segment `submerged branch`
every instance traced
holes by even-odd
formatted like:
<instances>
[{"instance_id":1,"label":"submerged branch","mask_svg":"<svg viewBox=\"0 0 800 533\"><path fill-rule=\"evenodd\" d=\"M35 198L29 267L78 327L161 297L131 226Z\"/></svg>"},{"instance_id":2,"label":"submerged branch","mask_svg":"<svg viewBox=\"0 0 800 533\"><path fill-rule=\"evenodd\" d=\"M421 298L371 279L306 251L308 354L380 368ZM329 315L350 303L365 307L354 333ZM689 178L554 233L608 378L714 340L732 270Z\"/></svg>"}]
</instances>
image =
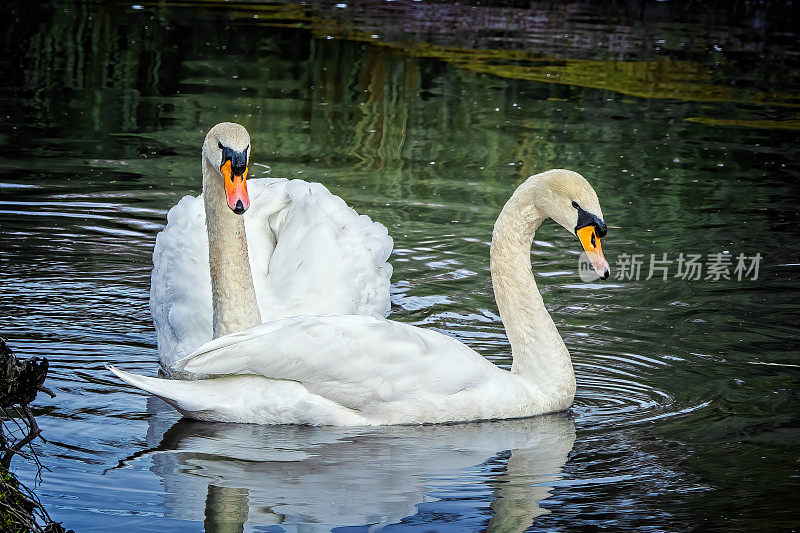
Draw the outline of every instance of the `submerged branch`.
<instances>
[{"instance_id":1,"label":"submerged branch","mask_svg":"<svg viewBox=\"0 0 800 533\"><path fill-rule=\"evenodd\" d=\"M21 531L43 533L69 533L60 524L53 521L34 493L14 476L9 469L14 455L33 460L37 467L36 480L40 479L42 466L34 448L29 445L38 437L43 440L40 429L29 406L40 390L54 398L54 393L44 385L49 363L47 359L35 357L25 360L17 359L7 346L4 339L0 338L0 411L3 415L0 421L0 531Z\"/></svg>"}]
</instances>

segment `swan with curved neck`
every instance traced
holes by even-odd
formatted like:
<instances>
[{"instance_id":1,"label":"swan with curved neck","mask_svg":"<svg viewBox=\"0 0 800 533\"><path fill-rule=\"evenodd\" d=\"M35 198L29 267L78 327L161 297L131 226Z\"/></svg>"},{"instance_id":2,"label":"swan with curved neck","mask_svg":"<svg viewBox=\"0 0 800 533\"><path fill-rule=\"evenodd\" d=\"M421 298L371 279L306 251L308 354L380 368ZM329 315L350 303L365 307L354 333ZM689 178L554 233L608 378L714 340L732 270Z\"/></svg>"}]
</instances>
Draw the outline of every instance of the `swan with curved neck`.
<instances>
[{"instance_id":1,"label":"swan with curved neck","mask_svg":"<svg viewBox=\"0 0 800 533\"><path fill-rule=\"evenodd\" d=\"M540 383L559 381L574 393L574 375L568 351L544 303L533 276L530 258L530 249L536 231L546 218L550 218L578 236L598 276L607 280L610 271L599 241L607 232L597 197L593 189L583 177L572 171L557 169L533 176L517 188L500 213L494 227L490 251L490 268L496 302L512 349L512 372L533 377Z\"/></svg>"},{"instance_id":2,"label":"swan with curved neck","mask_svg":"<svg viewBox=\"0 0 800 533\"><path fill-rule=\"evenodd\" d=\"M599 277L606 279L610 271L599 242L607 231L595 191L581 175L567 170L552 170L531 177L516 189L495 222L490 252L491 274L496 300L511 346L513 362L510 372L499 368L454 338L426 329L371 316L353 315L299 316L277 320L232 332L239 322L245 325L253 279L239 263L248 256L243 226L237 223L237 208L247 203L243 182L237 190L237 174L226 174L225 148L245 150L244 141L232 146L212 137L211 131L204 147L204 175L213 189L205 189L209 234L226 236L212 253L212 278L215 260L228 271L216 273L214 296L215 338L176 363L181 371L210 377L194 381L167 380L138 376L113 369L124 381L160 396L188 417L204 420L273 424L362 425L451 422L531 416L566 409L574 401L575 381L570 355L546 309L531 272L530 249L536 230L548 216L579 238ZM220 180L227 190L223 198Z\"/></svg>"}]
</instances>

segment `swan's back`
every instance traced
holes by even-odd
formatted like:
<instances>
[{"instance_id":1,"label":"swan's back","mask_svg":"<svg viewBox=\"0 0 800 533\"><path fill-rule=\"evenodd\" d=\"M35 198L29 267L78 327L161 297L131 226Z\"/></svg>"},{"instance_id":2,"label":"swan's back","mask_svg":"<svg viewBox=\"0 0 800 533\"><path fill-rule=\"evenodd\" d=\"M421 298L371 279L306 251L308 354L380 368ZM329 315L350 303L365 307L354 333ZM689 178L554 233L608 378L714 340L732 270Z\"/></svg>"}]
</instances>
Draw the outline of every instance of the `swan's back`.
<instances>
[{"instance_id":1,"label":"swan's back","mask_svg":"<svg viewBox=\"0 0 800 533\"><path fill-rule=\"evenodd\" d=\"M387 261L393 245L385 227L348 207L342 199L332 194L321 184L281 179L248 179L248 187L252 200L251 207L244 215L250 261L259 308L264 322L297 315L387 315L389 311L389 284L392 268ZM161 365L169 372L176 361L212 338L212 306L207 233L203 197L186 196L168 212L166 228L157 236L151 282L150 305L158 338Z\"/></svg>"}]
</instances>

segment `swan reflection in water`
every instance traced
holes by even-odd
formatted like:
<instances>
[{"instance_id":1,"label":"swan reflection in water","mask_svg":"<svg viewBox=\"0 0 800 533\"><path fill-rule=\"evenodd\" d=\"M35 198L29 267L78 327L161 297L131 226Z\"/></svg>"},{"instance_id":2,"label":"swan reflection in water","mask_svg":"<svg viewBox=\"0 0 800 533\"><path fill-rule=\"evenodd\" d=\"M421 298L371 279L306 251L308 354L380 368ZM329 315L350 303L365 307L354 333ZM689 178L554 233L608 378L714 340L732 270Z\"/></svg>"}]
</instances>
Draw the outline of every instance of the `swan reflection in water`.
<instances>
[{"instance_id":1,"label":"swan reflection in water","mask_svg":"<svg viewBox=\"0 0 800 533\"><path fill-rule=\"evenodd\" d=\"M573 421L565 414L544 415L525 419L447 425L368 427L263 426L190 421L186 419L175 422L170 407L155 398L149 398L148 409L151 415L147 437L148 449L135 454L139 460L152 459L151 470L164 481L166 515L176 518L204 522L206 531L243 531L247 527L275 524L287 531L326 531L339 526L371 525L371 531L416 515L418 503L435 502L451 488L469 486L468 494L492 501L488 529L495 531L525 531L537 516L547 513L538 503L548 495L574 444L575 432ZM436 510L447 512L446 501Z\"/></svg>"}]
</instances>

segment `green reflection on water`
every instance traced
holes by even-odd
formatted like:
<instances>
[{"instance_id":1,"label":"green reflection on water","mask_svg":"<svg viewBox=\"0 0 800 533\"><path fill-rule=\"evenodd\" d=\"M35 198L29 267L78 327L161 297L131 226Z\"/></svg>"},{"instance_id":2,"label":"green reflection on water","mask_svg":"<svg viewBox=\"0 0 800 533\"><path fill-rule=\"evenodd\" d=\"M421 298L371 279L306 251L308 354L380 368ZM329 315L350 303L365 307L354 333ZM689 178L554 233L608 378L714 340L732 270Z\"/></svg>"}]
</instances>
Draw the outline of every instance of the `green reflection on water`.
<instances>
[{"instance_id":1,"label":"green reflection on water","mask_svg":"<svg viewBox=\"0 0 800 533\"><path fill-rule=\"evenodd\" d=\"M704 102L727 102L794 107L800 106L800 92L770 92L737 89L724 83L716 83L714 70L702 64L689 61L677 61L666 58L648 61L631 61L611 60L600 57L590 60L556 56L549 54L524 50L504 49L508 42L495 41L494 47L487 48L485 44L467 48L428 42L391 40L391 32L386 31L387 21L366 17L353 20L310 6L288 4L267 6L242 4L238 6L232 16L232 20L246 20L273 27L286 27L289 19L292 27L309 29L316 36L341 38L386 47L405 56L437 59L450 62L462 68L508 78L602 89L642 98L673 99ZM212 1L198 4L221 7L220 3ZM471 21L479 29L482 23L479 19ZM470 21L462 21L462 24L469 25ZM569 39L567 35L557 37Z\"/></svg>"}]
</instances>

